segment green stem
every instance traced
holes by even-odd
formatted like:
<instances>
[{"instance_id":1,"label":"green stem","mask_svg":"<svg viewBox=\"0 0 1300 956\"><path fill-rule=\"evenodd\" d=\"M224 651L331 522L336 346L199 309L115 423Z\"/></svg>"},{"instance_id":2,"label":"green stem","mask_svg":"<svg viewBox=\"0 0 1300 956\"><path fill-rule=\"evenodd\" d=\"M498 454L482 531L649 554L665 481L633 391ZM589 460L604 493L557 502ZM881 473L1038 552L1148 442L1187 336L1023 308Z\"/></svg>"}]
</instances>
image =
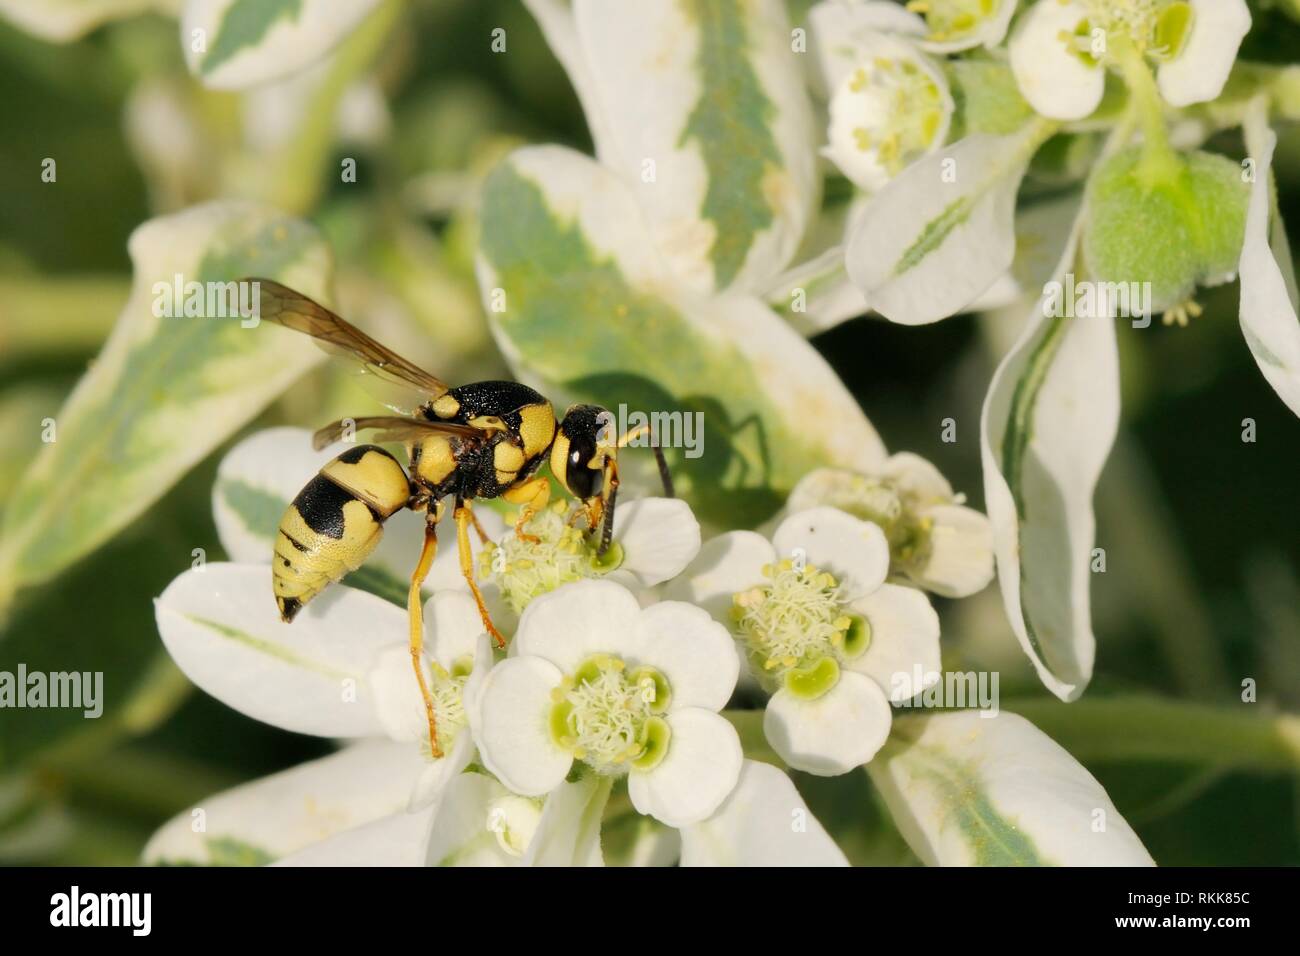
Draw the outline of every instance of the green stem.
<instances>
[{"instance_id":1,"label":"green stem","mask_svg":"<svg viewBox=\"0 0 1300 956\"><path fill-rule=\"evenodd\" d=\"M1111 698L1093 698L1068 704L1049 700L1003 701L1004 709L1028 719L1084 763L1142 761L1164 763L1204 763L1235 769L1262 772L1300 772L1300 715L1270 713L1258 704L1215 706L1137 695Z\"/></svg>"},{"instance_id":2,"label":"green stem","mask_svg":"<svg viewBox=\"0 0 1300 956\"><path fill-rule=\"evenodd\" d=\"M1179 161L1176 153L1170 145L1164 117L1163 102L1154 78L1145 60L1139 51L1127 42L1117 40L1112 42L1112 52L1131 95L1131 107L1136 113L1144 134L1143 152L1139 173L1147 183L1153 183L1166 180L1176 173Z\"/></svg>"},{"instance_id":3,"label":"green stem","mask_svg":"<svg viewBox=\"0 0 1300 956\"><path fill-rule=\"evenodd\" d=\"M1221 768L1263 772L1300 773L1300 716L1266 711L1262 705L1213 706L1151 696L1133 695L1107 698L1096 697L1068 704L1042 698L1002 701L1002 709L1024 717L1063 746L1081 763L1136 762L1210 764ZM738 730L746 757L785 766L767 743L762 730L762 710L727 710L722 713ZM925 716L901 717L896 714L895 725Z\"/></svg>"}]
</instances>

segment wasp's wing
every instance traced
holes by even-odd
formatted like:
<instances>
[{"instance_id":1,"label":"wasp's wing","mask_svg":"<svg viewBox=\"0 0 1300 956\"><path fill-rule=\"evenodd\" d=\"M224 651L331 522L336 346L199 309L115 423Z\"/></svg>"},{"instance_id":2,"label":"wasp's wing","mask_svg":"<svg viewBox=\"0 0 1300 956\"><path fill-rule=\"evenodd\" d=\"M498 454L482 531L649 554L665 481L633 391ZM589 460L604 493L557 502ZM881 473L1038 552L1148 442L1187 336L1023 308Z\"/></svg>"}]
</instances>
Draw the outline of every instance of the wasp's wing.
<instances>
[{"instance_id":1,"label":"wasp's wing","mask_svg":"<svg viewBox=\"0 0 1300 956\"><path fill-rule=\"evenodd\" d=\"M372 437L379 442L401 442L422 440L434 434L453 435L468 438L482 438L490 433L474 426L452 422L432 421L391 416L363 416L355 418L342 419L321 428L313 435L313 445L316 450L320 450L337 441L351 431L375 429L378 433Z\"/></svg>"},{"instance_id":2,"label":"wasp's wing","mask_svg":"<svg viewBox=\"0 0 1300 956\"><path fill-rule=\"evenodd\" d=\"M273 280L257 278L242 280L257 283L258 293L259 318L311 336L327 351L343 355L362 364L364 372L410 391L411 405L400 410L409 411L446 393L449 389L448 385L386 347L317 302Z\"/></svg>"}]
</instances>

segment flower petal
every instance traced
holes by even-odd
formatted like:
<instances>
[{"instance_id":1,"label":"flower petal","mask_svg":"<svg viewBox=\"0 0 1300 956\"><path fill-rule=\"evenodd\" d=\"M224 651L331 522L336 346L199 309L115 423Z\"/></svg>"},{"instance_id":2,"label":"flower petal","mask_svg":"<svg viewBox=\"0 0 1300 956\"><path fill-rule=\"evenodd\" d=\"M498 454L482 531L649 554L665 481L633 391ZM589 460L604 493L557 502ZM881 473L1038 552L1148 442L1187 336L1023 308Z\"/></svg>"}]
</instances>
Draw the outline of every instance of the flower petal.
<instances>
[{"instance_id":1,"label":"flower petal","mask_svg":"<svg viewBox=\"0 0 1300 956\"><path fill-rule=\"evenodd\" d=\"M739 662L734 641L729 631L701 608L678 601L664 601L644 609L637 622L637 660L657 668L668 680L672 696L670 708L699 707L716 711L724 707L734 691L739 674Z\"/></svg>"},{"instance_id":2,"label":"flower petal","mask_svg":"<svg viewBox=\"0 0 1300 956\"><path fill-rule=\"evenodd\" d=\"M846 253L848 273L871 307L892 321L910 325L932 323L966 309L1004 275L1015 259L1016 238L1014 228L1015 203L1023 173L1043 133L1036 123L1008 136L972 135L913 163L870 199L853 226Z\"/></svg>"},{"instance_id":3,"label":"flower petal","mask_svg":"<svg viewBox=\"0 0 1300 956\"><path fill-rule=\"evenodd\" d=\"M272 595L269 566L213 563L178 576L155 602L155 615L164 645L182 671L202 689L248 716L284 729L323 736L373 736L383 732L365 678L381 649L406 638L406 613L384 599L337 584L306 607L291 625L281 621Z\"/></svg>"},{"instance_id":4,"label":"flower petal","mask_svg":"<svg viewBox=\"0 0 1300 956\"><path fill-rule=\"evenodd\" d=\"M652 497L619 504L615 511L613 537L623 547L624 559L615 574L629 574L641 587L655 586L680 574L699 551L701 542L700 526L688 504L684 500Z\"/></svg>"},{"instance_id":5,"label":"flower petal","mask_svg":"<svg viewBox=\"0 0 1300 956\"><path fill-rule=\"evenodd\" d=\"M450 670L459 659L465 657L475 658L479 648L480 638L486 631L474 600L467 591L443 591L435 594L424 604L425 652L443 667Z\"/></svg>"},{"instance_id":6,"label":"flower petal","mask_svg":"<svg viewBox=\"0 0 1300 956\"><path fill-rule=\"evenodd\" d=\"M667 718L671 731L668 750L661 762L649 771L632 771L628 780L629 797L638 811L678 828L702 821L714 813L735 787L742 767L743 754L738 734L725 718L702 708L689 707L671 711Z\"/></svg>"},{"instance_id":7,"label":"flower petal","mask_svg":"<svg viewBox=\"0 0 1300 956\"><path fill-rule=\"evenodd\" d=\"M780 524L773 537L773 544L781 561L802 552L807 564L829 571L838 579L845 594L851 599L871 593L885 581L890 563L890 552L884 533L878 526L831 507L819 507L792 514Z\"/></svg>"},{"instance_id":8,"label":"flower petal","mask_svg":"<svg viewBox=\"0 0 1300 956\"><path fill-rule=\"evenodd\" d=\"M924 566L911 574L912 579L927 590L944 597L959 598L975 594L987 586L994 577L993 539L990 521L984 514L962 505L939 505L926 510L926 517L931 523L929 555Z\"/></svg>"},{"instance_id":9,"label":"flower petal","mask_svg":"<svg viewBox=\"0 0 1300 956\"><path fill-rule=\"evenodd\" d=\"M737 787L717 811L708 819L682 829L681 866L767 867L848 866L847 859L811 812L787 775L771 765L745 759Z\"/></svg>"},{"instance_id":10,"label":"flower petal","mask_svg":"<svg viewBox=\"0 0 1300 956\"><path fill-rule=\"evenodd\" d=\"M1175 58L1161 64L1157 72L1157 81L1161 94L1168 103L1179 108L1216 99L1223 90L1236 59L1243 39L1250 30L1252 19L1246 0L1189 0L1193 11L1191 29L1184 48Z\"/></svg>"},{"instance_id":11,"label":"flower petal","mask_svg":"<svg viewBox=\"0 0 1300 956\"><path fill-rule=\"evenodd\" d=\"M718 622L729 628L731 624L730 612L734 593L763 582L762 568L776 559L776 552L768 539L753 531L735 531L722 534L704 543L696 557L683 573L668 583L664 590L666 597L691 603L703 608Z\"/></svg>"},{"instance_id":12,"label":"flower petal","mask_svg":"<svg viewBox=\"0 0 1300 956\"><path fill-rule=\"evenodd\" d=\"M251 864L282 858L318 841L401 810L424 763L413 747L385 740L365 740L330 755L208 797L172 818L152 836L141 857L146 864L212 865L239 862Z\"/></svg>"},{"instance_id":13,"label":"flower petal","mask_svg":"<svg viewBox=\"0 0 1300 956\"><path fill-rule=\"evenodd\" d=\"M1005 36L1017 6L1017 0L998 0L1000 6L991 14L980 15L979 19L973 27L953 39L930 39L922 38L919 42L924 49L936 53L952 53L970 49L982 45L990 50L1001 44Z\"/></svg>"},{"instance_id":14,"label":"flower petal","mask_svg":"<svg viewBox=\"0 0 1300 956\"><path fill-rule=\"evenodd\" d=\"M892 455L885 463L880 475L895 482L901 491L917 498L924 503L947 502L953 499L953 488L937 467L923 457L910 452L901 452Z\"/></svg>"},{"instance_id":15,"label":"flower petal","mask_svg":"<svg viewBox=\"0 0 1300 956\"><path fill-rule=\"evenodd\" d=\"M992 717L988 712L960 711L898 718L889 746L866 768L913 851L928 865L977 865L1153 866L1150 855L1097 781L1061 747L1019 715L1004 712Z\"/></svg>"},{"instance_id":16,"label":"flower petal","mask_svg":"<svg viewBox=\"0 0 1300 956\"><path fill-rule=\"evenodd\" d=\"M447 786L433 822L427 848L426 865L435 867L456 866L490 866L511 867L521 865L521 858L505 851L493 829L493 801L507 799L512 795L496 780L486 774L466 773L454 778Z\"/></svg>"},{"instance_id":17,"label":"flower petal","mask_svg":"<svg viewBox=\"0 0 1300 956\"><path fill-rule=\"evenodd\" d=\"M866 617L870 627L870 644L863 654L847 663L847 668L872 678L895 702L909 700L938 679L941 664L939 640L940 632L939 618L925 593L914 588L885 584L873 593L852 603L854 610Z\"/></svg>"},{"instance_id":18,"label":"flower petal","mask_svg":"<svg viewBox=\"0 0 1300 956\"><path fill-rule=\"evenodd\" d=\"M1248 150L1256 165L1240 267L1241 289L1240 321L1247 344L1266 379L1294 414L1300 416L1300 326L1295 295L1295 280L1286 233L1279 216L1274 217L1270 235L1270 213L1272 189L1272 160L1277 141L1277 134L1267 126L1266 106L1261 105L1250 110L1245 123Z\"/></svg>"},{"instance_id":19,"label":"flower petal","mask_svg":"<svg viewBox=\"0 0 1300 956\"><path fill-rule=\"evenodd\" d=\"M476 753L471 733L467 730L456 736L450 748L442 758L428 760L416 781L408 802L407 811L412 812L427 809L437 810L447 786L457 775L461 774L472 761Z\"/></svg>"},{"instance_id":20,"label":"flower petal","mask_svg":"<svg viewBox=\"0 0 1300 956\"><path fill-rule=\"evenodd\" d=\"M547 797L541 816L523 859L524 865L548 867L603 866L600 835L602 817L610 794L613 778L588 775L577 781L563 783Z\"/></svg>"},{"instance_id":21,"label":"flower petal","mask_svg":"<svg viewBox=\"0 0 1300 956\"><path fill-rule=\"evenodd\" d=\"M877 0L861 3L846 3L841 0L822 0L809 10L808 21L819 68L823 93L835 89L849 73L868 58L865 44L882 33L891 33L914 37L923 36L926 30L924 19L894 3Z\"/></svg>"},{"instance_id":22,"label":"flower petal","mask_svg":"<svg viewBox=\"0 0 1300 956\"><path fill-rule=\"evenodd\" d=\"M621 653L622 649L635 650L632 640L640 610L638 601L627 589L614 582L602 580L585 580L568 584L533 600L523 612L511 652L520 655L535 655L551 662L564 673L572 673L585 658L596 652Z\"/></svg>"},{"instance_id":23,"label":"flower petal","mask_svg":"<svg viewBox=\"0 0 1300 956\"><path fill-rule=\"evenodd\" d=\"M562 783L572 763L572 756L552 742L548 725L551 692L561 681L563 674L555 665L539 657L528 655L510 658L494 667L485 680L477 702L478 726L473 728L483 762L511 791L526 796L538 796L549 792Z\"/></svg>"},{"instance_id":24,"label":"flower petal","mask_svg":"<svg viewBox=\"0 0 1300 956\"><path fill-rule=\"evenodd\" d=\"M428 841L436 810L432 807L412 812L403 811L337 834L276 862L272 866L310 867L420 867L425 864Z\"/></svg>"},{"instance_id":25,"label":"flower petal","mask_svg":"<svg viewBox=\"0 0 1300 956\"><path fill-rule=\"evenodd\" d=\"M1101 65L1090 65L1066 47L1060 36L1063 32L1072 35L1080 22L1087 19L1088 11L1076 0L1063 3L1058 0L1039 0L1020 21L1009 44L1010 63L1021 93L1029 104L1041 115L1058 120L1077 120L1091 115L1098 107L1104 94L1105 70Z\"/></svg>"},{"instance_id":26,"label":"flower petal","mask_svg":"<svg viewBox=\"0 0 1300 956\"><path fill-rule=\"evenodd\" d=\"M789 767L822 776L839 775L869 762L884 743L889 733L892 715L888 697L872 678L845 669L834 688L813 701L801 699L782 688L769 700L764 717L764 731L768 741Z\"/></svg>"}]
</instances>

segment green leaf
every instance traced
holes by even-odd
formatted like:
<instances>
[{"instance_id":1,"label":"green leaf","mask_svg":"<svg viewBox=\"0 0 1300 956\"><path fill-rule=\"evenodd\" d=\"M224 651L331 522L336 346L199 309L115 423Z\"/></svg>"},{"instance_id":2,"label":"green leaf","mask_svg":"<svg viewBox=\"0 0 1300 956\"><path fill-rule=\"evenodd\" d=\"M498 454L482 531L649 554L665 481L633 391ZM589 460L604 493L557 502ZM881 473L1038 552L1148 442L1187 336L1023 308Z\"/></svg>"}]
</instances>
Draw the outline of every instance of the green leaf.
<instances>
[{"instance_id":1,"label":"green leaf","mask_svg":"<svg viewBox=\"0 0 1300 956\"><path fill-rule=\"evenodd\" d=\"M555 146L519 150L489 176L483 191L480 282L489 316L512 364L525 377L568 398L596 401L618 413L620 405L644 412L700 412L703 428L701 455L686 459L678 470L680 491L707 517L731 527L757 521L773 512L801 474L821 463L867 468L883 459L883 448L870 424L829 367L804 340L757 300L739 296L702 299L683 293L652 252L631 194L614 174L581 155Z\"/></svg>"},{"instance_id":2,"label":"green leaf","mask_svg":"<svg viewBox=\"0 0 1300 956\"><path fill-rule=\"evenodd\" d=\"M328 250L312 228L263 206L240 202L217 202L151 221L134 232L129 246L136 274L132 294L104 350L56 416L53 433L14 492L6 512L0 544L0 578L15 588L48 579L120 531L220 442L257 413L322 356L298 337L275 327L254 328L237 318L159 317L153 313L161 291L175 281L228 282L250 275L273 276L313 296L324 297L331 268Z\"/></svg>"},{"instance_id":3,"label":"green leaf","mask_svg":"<svg viewBox=\"0 0 1300 956\"><path fill-rule=\"evenodd\" d=\"M1023 718L1011 713L955 711L931 715L896 718L889 742L866 768L914 852L928 865L963 866L1004 866L1153 865L1150 856L1098 782L1061 747Z\"/></svg>"}]
</instances>

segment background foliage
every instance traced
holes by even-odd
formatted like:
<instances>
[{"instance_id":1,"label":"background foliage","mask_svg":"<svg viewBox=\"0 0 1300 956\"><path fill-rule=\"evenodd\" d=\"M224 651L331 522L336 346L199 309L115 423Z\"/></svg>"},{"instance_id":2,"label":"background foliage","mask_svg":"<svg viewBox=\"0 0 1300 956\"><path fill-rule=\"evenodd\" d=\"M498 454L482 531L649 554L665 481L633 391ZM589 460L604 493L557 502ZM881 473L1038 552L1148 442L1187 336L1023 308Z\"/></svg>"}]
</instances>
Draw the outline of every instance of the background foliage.
<instances>
[{"instance_id":1,"label":"background foliage","mask_svg":"<svg viewBox=\"0 0 1300 956\"><path fill-rule=\"evenodd\" d=\"M476 233L474 186L505 151L523 142L554 142L591 152L586 125L567 79L522 6L511 0L439 0L411 4L356 57L355 72L372 71L390 106L335 129L305 127L251 164L241 150L236 94L203 90L185 69L174 20L152 13L102 27L73 45L48 44L0 21L0 417L0 509L40 444L41 419L54 414L103 343L131 291L127 236L149 217L222 195L269 201L317 226L334 250L336 301L418 361L458 382L505 372L480 311L471 262ZM1210 292L1191 327L1121 335L1125 421L1097 497L1098 543L1107 550L1107 572L1094 578L1098 673L1083 703L1062 706L1049 699L1015 645L994 588L966 602L943 605L946 664L1001 671L1004 708L1015 700L1098 776L1161 864L1294 864L1300 862L1300 798L1295 777L1127 755L1121 727L1106 725L1104 702L1116 694L1155 693L1205 704L1238 702L1243 678L1258 681L1260 709L1300 710L1300 513L1296 464L1300 425L1261 379L1236 327L1237 286ZM209 503L216 462L227 443L112 540L51 580L13 595L0 636L0 669L105 671L106 709L98 722L57 710L0 711L0 863L131 863L160 822L205 794L327 751L328 744L259 725L194 692L161 651L150 603L200 548L220 559ZM977 410L994 365L1018 318L967 318L915 329L859 318L814 340L892 448L928 456L981 506ZM822 781L796 778L811 806L855 861L914 862L884 813L860 814L873 798L865 776L854 808L824 799ZM252 425L320 423L366 403L335 369L320 366ZM1262 7L1242 57L1279 61L1300 48L1300 23ZM1284 131L1277 166L1284 215L1300 224L1300 134ZM183 137L143 146L139 126L150 102L177 104L192 123ZM78 474L72 483L51 475L46 494L68 504L95 491L96 474ZM357 183L342 183L337 172L344 156L358 159ZM492 54L488 42L496 26L507 30L508 54ZM58 159L57 183L39 179L44 156ZM941 421L958 420L957 443L941 442ZM1258 442L1241 442L1241 422L1257 421Z\"/></svg>"}]
</instances>

